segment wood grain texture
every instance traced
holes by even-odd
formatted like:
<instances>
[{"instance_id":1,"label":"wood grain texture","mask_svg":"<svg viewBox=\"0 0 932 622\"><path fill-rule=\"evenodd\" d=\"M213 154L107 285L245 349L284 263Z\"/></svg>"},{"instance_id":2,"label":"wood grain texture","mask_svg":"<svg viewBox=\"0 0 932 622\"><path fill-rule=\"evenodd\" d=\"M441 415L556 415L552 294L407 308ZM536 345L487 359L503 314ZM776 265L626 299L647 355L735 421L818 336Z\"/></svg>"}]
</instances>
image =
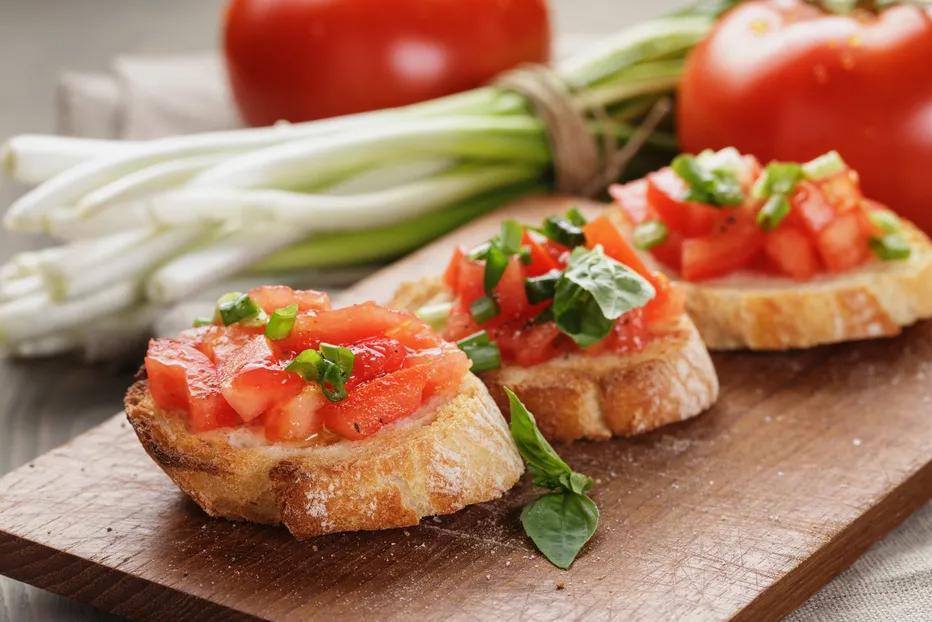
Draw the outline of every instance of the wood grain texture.
<instances>
[{"instance_id":1,"label":"wood grain texture","mask_svg":"<svg viewBox=\"0 0 932 622\"><path fill-rule=\"evenodd\" d=\"M574 444L560 450L573 467L597 479L592 495L602 510L601 528L569 573L557 570L537 555L519 528L519 509L538 493L525 482L499 501L481 505L404 530L327 536L299 544L283 530L209 519L183 497L146 456L121 415L0 480L0 573L88 602L97 607L134 618L215 619L249 616L294 619L441 617L447 619L776 619L794 608L927 499L932 491L932 323L923 323L895 339L847 344L787 354L733 353L715 357L723 388L720 402L707 414L636 439ZM423 251L363 282L348 295L385 300L398 280L440 269L450 241ZM467 244L482 238L493 225L487 220L458 235ZM526 221L555 208L552 203L518 208Z\"/></svg>"}]
</instances>

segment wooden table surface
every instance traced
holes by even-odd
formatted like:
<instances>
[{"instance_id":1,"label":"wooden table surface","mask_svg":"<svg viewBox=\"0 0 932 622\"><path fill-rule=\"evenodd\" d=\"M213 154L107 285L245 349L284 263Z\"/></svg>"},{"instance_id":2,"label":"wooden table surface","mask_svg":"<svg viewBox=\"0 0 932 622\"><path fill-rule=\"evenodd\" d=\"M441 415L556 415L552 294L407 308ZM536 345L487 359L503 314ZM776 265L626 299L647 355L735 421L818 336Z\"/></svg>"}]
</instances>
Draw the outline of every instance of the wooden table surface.
<instances>
[{"instance_id":1,"label":"wooden table surface","mask_svg":"<svg viewBox=\"0 0 932 622\"><path fill-rule=\"evenodd\" d=\"M20 132L46 132L54 130L54 87L57 74L64 68L99 71L104 69L117 52L154 53L207 49L214 44L222 0L40 0L16 2L10 0L0 3L0 39L3 43L0 62L0 139ZM21 362L0 361L0 475L100 423L119 409L123 392L133 370L105 365L89 366L76 359ZM0 622L19 622L23 620L101 620L107 616L58 596L0 577ZM558 24L565 32L603 31L649 13L660 13L681 2L674 0L658 0L647 6L642 3L604 3L597 0L554 0ZM17 251L41 244L41 240L14 239L0 231L0 262ZM0 210L23 190L4 183L0 188Z\"/></svg>"}]
</instances>

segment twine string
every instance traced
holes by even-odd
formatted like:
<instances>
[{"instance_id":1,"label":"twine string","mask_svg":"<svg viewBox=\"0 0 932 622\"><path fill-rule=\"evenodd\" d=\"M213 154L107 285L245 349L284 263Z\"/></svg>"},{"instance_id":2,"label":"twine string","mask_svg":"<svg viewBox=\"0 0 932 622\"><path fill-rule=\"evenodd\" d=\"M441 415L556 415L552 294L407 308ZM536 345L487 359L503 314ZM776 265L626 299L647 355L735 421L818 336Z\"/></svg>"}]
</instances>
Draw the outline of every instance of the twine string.
<instances>
[{"instance_id":1,"label":"twine string","mask_svg":"<svg viewBox=\"0 0 932 622\"><path fill-rule=\"evenodd\" d=\"M589 110L599 129L594 133L590 131L586 111L577 107L571 92L553 71L544 65L532 64L520 66L503 74L494 82L497 86L517 92L528 99L536 115L544 124L551 148L556 190L561 193L579 196L592 197L621 176L628 164L673 107L669 98L662 98L653 105L642 122L623 145L619 146L611 118L603 107L597 106Z\"/></svg>"}]
</instances>

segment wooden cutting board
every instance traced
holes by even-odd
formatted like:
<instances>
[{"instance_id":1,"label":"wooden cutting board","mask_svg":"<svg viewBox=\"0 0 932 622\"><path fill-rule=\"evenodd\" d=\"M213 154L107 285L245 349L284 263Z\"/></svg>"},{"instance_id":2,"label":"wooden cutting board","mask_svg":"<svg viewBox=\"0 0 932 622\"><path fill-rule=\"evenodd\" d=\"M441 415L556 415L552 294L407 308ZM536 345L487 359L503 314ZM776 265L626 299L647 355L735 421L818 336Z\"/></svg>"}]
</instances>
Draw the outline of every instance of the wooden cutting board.
<instances>
[{"instance_id":1,"label":"wooden cutting board","mask_svg":"<svg viewBox=\"0 0 932 622\"><path fill-rule=\"evenodd\" d=\"M855 343L786 354L726 354L714 356L723 389L718 404L703 416L633 439L578 443L560 450L573 467L597 479L592 495L603 512L599 531L569 572L559 571L540 557L520 531L518 510L537 493L525 482L501 500L471 507L455 515L424 520L420 526L380 532L340 534L297 543L284 530L210 519L184 497L144 453L122 414L0 479L0 573L135 619L164 619L478 619L777 619L789 612L929 498L932 491L932 323L925 322L894 339ZM472 244L495 232L501 212L474 223L363 281L342 300L370 298L385 301L398 282L441 271L454 243ZM535 199L505 209L508 214L531 223L566 207L556 199Z\"/></svg>"}]
</instances>

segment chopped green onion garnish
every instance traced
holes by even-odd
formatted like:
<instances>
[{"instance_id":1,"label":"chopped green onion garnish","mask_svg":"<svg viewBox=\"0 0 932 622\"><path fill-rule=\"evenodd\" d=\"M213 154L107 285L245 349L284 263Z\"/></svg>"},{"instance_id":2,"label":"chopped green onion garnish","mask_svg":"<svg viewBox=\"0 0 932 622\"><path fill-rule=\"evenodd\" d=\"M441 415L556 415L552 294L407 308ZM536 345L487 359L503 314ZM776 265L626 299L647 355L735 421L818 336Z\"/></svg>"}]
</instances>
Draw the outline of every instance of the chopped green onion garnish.
<instances>
[{"instance_id":1,"label":"chopped green onion garnish","mask_svg":"<svg viewBox=\"0 0 932 622\"><path fill-rule=\"evenodd\" d=\"M335 402L345 399L347 395L345 384L351 375L354 363L354 354L349 348L324 343L320 343L320 350L307 349L298 354L286 368L286 370L296 373L309 382L317 382L328 400Z\"/></svg>"},{"instance_id":2,"label":"chopped green onion garnish","mask_svg":"<svg viewBox=\"0 0 932 622\"><path fill-rule=\"evenodd\" d=\"M526 246L521 246L519 253L520 260L523 265L527 265L531 264L533 260L530 247Z\"/></svg>"},{"instance_id":3,"label":"chopped green onion garnish","mask_svg":"<svg viewBox=\"0 0 932 622\"><path fill-rule=\"evenodd\" d=\"M493 244L489 249L485 258L485 263L483 279L484 289L487 294L491 295L495 287L501 279L508 265L509 259L509 255L497 245Z\"/></svg>"},{"instance_id":4,"label":"chopped green onion garnish","mask_svg":"<svg viewBox=\"0 0 932 622\"><path fill-rule=\"evenodd\" d=\"M471 371L476 372L480 372L499 368L501 365L501 358L500 351L497 344L490 341L487 333L483 330L468 336L458 341L457 345L468 357L472 361Z\"/></svg>"},{"instance_id":5,"label":"chopped green onion garnish","mask_svg":"<svg viewBox=\"0 0 932 622\"><path fill-rule=\"evenodd\" d=\"M642 250L648 250L657 246L665 242L668 236L668 229L665 223L659 220L647 220L634 227L633 234L633 241L635 246Z\"/></svg>"},{"instance_id":6,"label":"chopped green onion garnish","mask_svg":"<svg viewBox=\"0 0 932 622\"><path fill-rule=\"evenodd\" d=\"M880 209L876 209L868 212L868 217L872 224L886 234L897 233L901 232L901 226L899 218L890 210Z\"/></svg>"},{"instance_id":7,"label":"chopped green onion garnish","mask_svg":"<svg viewBox=\"0 0 932 622\"><path fill-rule=\"evenodd\" d=\"M872 237L870 240L870 247L879 258L885 261L903 260L909 258L911 253L911 249L906 239L900 233L889 233L879 237Z\"/></svg>"},{"instance_id":8,"label":"chopped green onion garnish","mask_svg":"<svg viewBox=\"0 0 932 622\"><path fill-rule=\"evenodd\" d=\"M215 324L212 318L202 317L196 317L192 323L192 327L196 328Z\"/></svg>"},{"instance_id":9,"label":"chopped green onion garnish","mask_svg":"<svg viewBox=\"0 0 932 622\"><path fill-rule=\"evenodd\" d=\"M758 199L768 198L777 194L788 195L792 193L796 185L803 176L803 170L799 164L791 162L770 162L766 167L763 174L755 184L752 190L752 195Z\"/></svg>"},{"instance_id":10,"label":"chopped green onion garnish","mask_svg":"<svg viewBox=\"0 0 932 622\"><path fill-rule=\"evenodd\" d=\"M525 290L528 301L532 304L537 304L554 297L556 285L562 274L560 270L554 269L544 274L526 279L525 284Z\"/></svg>"},{"instance_id":11,"label":"chopped green onion garnish","mask_svg":"<svg viewBox=\"0 0 932 622\"><path fill-rule=\"evenodd\" d=\"M578 208L574 206L566 212L566 219L573 225L578 227L582 227L587 224L588 221Z\"/></svg>"},{"instance_id":12,"label":"chopped green onion garnish","mask_svg":"<svg viewBox=\"0 0 932 622\"><path fill-rule=\"evenodd\" d=\"M420 308L415 312L416 316L429 325L436 331L442 330L446 324L453 304L449 302L442 302L426 305Z\"/></svg>"},{"instance_id":13,"label":"chopped green onion garnish","mask_svg":"<svg viewBox=\"0 0 932 622\"><path fill-rule=\"evenodd\" d=\"M790 204L784 194L775 194L769 198L759 212L757 213L756 220L759 226L766 231L775 230L790 211Z\"/></svg>"},{"instance_id":14,"label":"chopped green onion garnish","mask_svg":"<svg viewBox=\"0 0 932 622\"><path fill-rule=\"evenodd\" d=\"M549 217L544 221L540 231L544 236L569 248L573 248L585 244L585 237L581 228L563 217Z\"/></svg>"},{"instance_id":15,"label":"chopped green onion garnish","mask_svg":"<svg viewBox=\"0 0 932 622\"><path fill-rule=\"evenodd\" d=\"M475 261L485 259L489 249L492 245L491 242L486 241L472 248L468 253L469 258Z\"/></svg>"},{"instance_id":16,"label":"chopped green onion garnish","mask_svg":"<svg viewBox=\"0 0 932 622\"><path fill-rule=\"evenodd\" d=\"M825 178L843 171L847 166L837 151L832 150L802 165L802 173L809 179L816 180Z\"/></svg>"},{"instance_id":17,"label":"chopped green onion garnish","mask_svg":"<svg viewBox=\"0 0 932 622\"><path fill-rule=\"evenodd\" d=\"M676 174L686 182L688 190L685 198L689 201L699 202L716 206L730 206L742 204L744 196L736 174L728 167L712 167L708 165L709 159L700 160L690 154L681 154L672 160L671 167Z\"/></svg>"},{"instance_id":18,"label":"chopped green onion garnish","mask_svg":"<svg viewBox=\"0 0 932 622\"><path fill-rule=\"evenodd\" d=\"M471 314L474 320L477 324L481 324L496 316L499 312L498 306L495 300L487 295L477 299L471 304L470 309Z\"/></svg>"},{"instance_id":19,"label":"chopped green onion garnish","mask_svg":"<svg viewBox=\"0 0 932 622\"><path fill-rule=\"evenodd\" d=\"M231 292L220 297L217 304L217 312L224 325L228 325L245 320L250 320L256 318L260 315L261 309L259 305L247 294L239 292Z\"/></svg>"},{"instance_id":20,"label":"chopped green onion garnish","mask_svg":"<svg viewBox=\"0 0 932 622\"><path fill-rule=\"evenodd\" d=\"M272 340L281 340L286 338L290 335L296 319L298 308L298 304L292 304L275 310L270 317L265 329L265 336Z\"/></svg>"},{"instance_id":21,"label":"chopped green onion garnish","mask_svg":"<svg viewBox=\"0 0 932 622\"><path fill-rule=\"evenodd\" d=\"M501 222L500 245L501 249L508 255L513 255L519 253L521 248L521 242L525 228L515 220L508 219Z\"/></svg>"},{"instance_id":22,"label":"chopped green onion garnish","mask_svg":"<svg viewBox=\"0 0 932 622\"><path fill-rule=\"evenodd\" d=\"M353 352L348 348L334 345L327 343L321 343L319 349L322 356L327 360L337 365L343 374L348 378L351 374L354 366L355 356Z\"/></svg>"}]
</instances>

